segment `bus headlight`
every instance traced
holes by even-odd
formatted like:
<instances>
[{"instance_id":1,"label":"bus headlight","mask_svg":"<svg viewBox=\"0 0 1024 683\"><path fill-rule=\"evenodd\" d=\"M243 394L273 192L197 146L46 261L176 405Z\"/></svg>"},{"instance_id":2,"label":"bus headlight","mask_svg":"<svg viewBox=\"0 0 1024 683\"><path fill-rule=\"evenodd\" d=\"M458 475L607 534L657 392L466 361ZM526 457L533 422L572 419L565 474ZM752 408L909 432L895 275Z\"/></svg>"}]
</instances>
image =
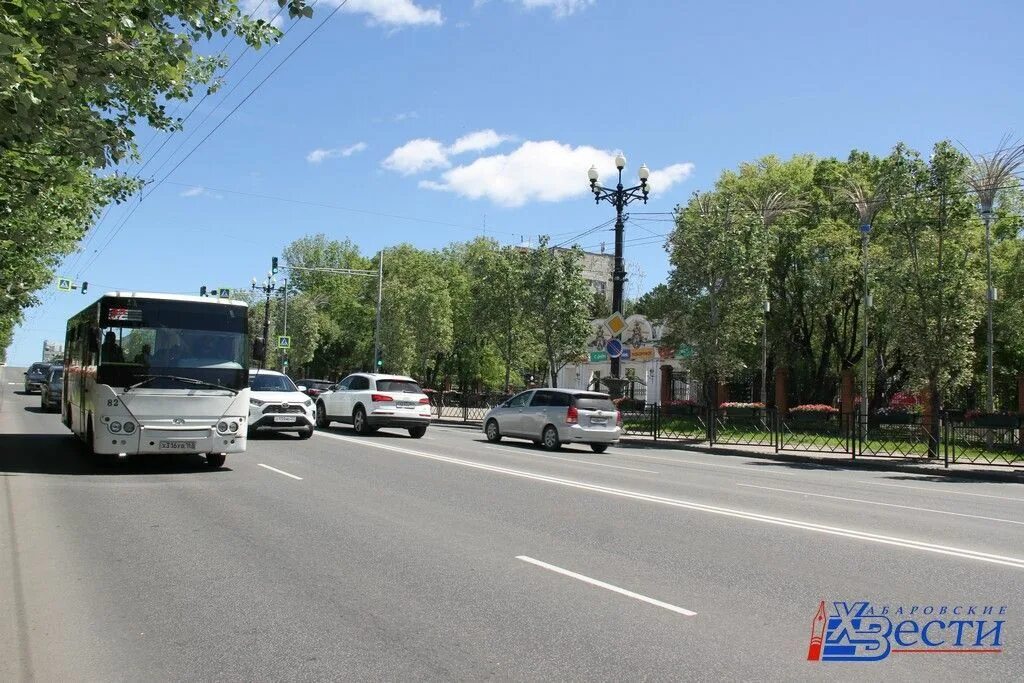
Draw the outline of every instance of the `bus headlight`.
<instances>
[{"instance_id":1,"label":"bus headlight","mask_svg":"<svg viewBox=\"0 0 1024 683\"><path fill-rule=\"evenodd\" d=\"M229 428L232 433L236 433L237 432L239 427L237 422L231 422L229 426Z\"/></svg>"},{"instance_id":2,"label":"bus headlight","mask_svg":"<svg viewBox=\"0 0 1024 683\"><path fill-rule=\"evenodd\" d=\"M113 433L120 433L122 430L122 424L117 421L113 421L108 424L108 429Z\"/></svg>"},{"instance_id":3,"label":"bus headlight","mask_svg":"<svg viewBox=\"0 0 1024 683\"><path fill-rule=\"evenodd\" d=\"M123 425L123 432L126 434L131 434L135 432L136 427L134 423L130 422L125 422Z\"/></svg>"},{"instance_id":4,"label":"bus headlight","mask_svg":"<svg viewBox=\"0 0 1024 683\"><path fill-rule=\"evenodd\" d=\"M228 432L229 428L227 421L221 421L217 426L218 432L222 434Z\"/></svg>"}]
</instances>

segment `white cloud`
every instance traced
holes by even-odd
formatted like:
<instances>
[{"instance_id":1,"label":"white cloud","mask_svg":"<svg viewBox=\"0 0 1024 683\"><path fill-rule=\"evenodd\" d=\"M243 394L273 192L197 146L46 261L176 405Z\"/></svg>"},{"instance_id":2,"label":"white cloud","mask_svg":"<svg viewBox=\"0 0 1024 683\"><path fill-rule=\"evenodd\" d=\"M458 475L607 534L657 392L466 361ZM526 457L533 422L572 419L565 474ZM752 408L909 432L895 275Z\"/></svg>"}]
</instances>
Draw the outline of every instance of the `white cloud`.
<instances>
[{"instance_id":1,"label":"white cloud","mask_svg":"<svg viewBox=\"0 0 1024 683\"><path fill-rule=\"evenodd\" d=\"M441 181L425 180L418 183L421 188L454 193L472 199L486 198L499 205L515 208L531 201L555 202L589 194L587 171L591 165L596 165L606 185L612 183L617 174L614 164L614 153L589 146L573 146L555 141L527 141L510 153L481 157L468 164L451 168L442 174ZM690 163L678 163L651 172L651 183L656 193L662 193L691 175L694 166ZM632 177L627 182L633 183L639 163L634 162L627 172Z\"/></svg>"},{"instance_id":2,"label":"white cloud","mask_svg":"<svg viewBox=\"0 0 1024 683\"><path fill-rule=\"evenodd\" d=\"M560 18L568 16L593 4L595 0L507 0L520 4L527 9L531 9L544 8L549 9L553 12L554 16Z\"/></svg>"},{"instance_id":3,"label":"white cloud","mask_svg":"<svg viewBox=\"0 0 1024 683\"><path fill-rule=\"evenodd\" d=\"M447 168L449 164L444 146L438 141L427 138L423 138L410 141L394 150L382 163L383 168L408 175L436 168Z\"/></svg>"},{"instance_id":4,"label":"white cloud","mask_svg":"<svg viewBox=\"0 0 1024 683\"><path fill-rule=\"evenodd\" d=\"M414 111L410 111L408 112L402 112L394 116L393 119L396 122L400 122L419 118L418 112Z\"/></svg>"},{"instance_id":5,"label":"white cloud","mask_svg":"<svg viewBox=\"0 0 1024 683\"><path fill-rule=\"evenodd\" d=\"M211 191L201 186L192 186L182 191L178 196L191 198L194 197L207 197L215 199L223 199L223 195Z\"/></svg>"},{"instance_id":6,"label":"white cloud","mask_svg":"<svg viewBox=\"0 0 1024 683\"><path fill-rule=\"evenodd\" d=\"M496 133L493 129L486 129L467 134L457 139L447 150L449 154L456 155L468 152L477 152L486 150L498 146L512 137Z\"/></svg>"},{"instance_id":7,"label":"white cloud","mask_svg":"<svg viewBox=\"0 0 1024 683\"><path fill-rule=\"evenodd\" d=\"M484 129L461 136L451 146L446 146L438 141L428 138L423 138L412 140L394 150L382 163L383 168L407 175L418 173L437 168L446 168L450 166L449 156L462 154L468 152L480 152L498 146L504 142L513 139L512 136L499 134L492 129Z\"/></svg>"},{"instance_id":8,"label":"white cloud","mask_svg":"<svg viewBox=\"0 0 1024 683\"><path fill-rule=\"evenodd\" d=\"M366 142L359 142L347 147L335 148L318 148L313 150L307 154L306 160L311 163L318 164L327 159L352 156L353 154L364 151L367 147Z\"/></svg>"},{"instance_id":9,"label":"white cloud","mask_svg":"<svg viewBox=\"0 0 1024 683\"><path fill-rule=\"evenodd\" d=\"M426 8L422 7L411 0L349 0L342 7L342 12L368 14L370 23L394 27L429 25L440 26L444 21L439 8ZM327 0L331 5L338 5L342 0Z\"/></svg>"}]
</instances>

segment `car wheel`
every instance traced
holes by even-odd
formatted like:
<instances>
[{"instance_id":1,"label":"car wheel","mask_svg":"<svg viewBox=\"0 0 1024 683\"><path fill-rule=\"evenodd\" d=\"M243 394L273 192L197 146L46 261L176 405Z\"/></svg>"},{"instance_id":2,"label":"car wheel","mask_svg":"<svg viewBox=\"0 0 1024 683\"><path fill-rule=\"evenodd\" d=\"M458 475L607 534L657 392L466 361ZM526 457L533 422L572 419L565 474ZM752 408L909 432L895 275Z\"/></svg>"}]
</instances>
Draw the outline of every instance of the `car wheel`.
<instances>
[{"instance_id":1,"label":"car wheel","mask_svg":"<svg viewBox=\"0 0 1024 683\"><path fill-rule=\"evenodd\" d=\"M218 469L223 466L226 460L226 454L221 453L217 454L213 453L208 453L206 456L206 464L211 469Z\"/></svg>"},{"instance_id":2,"label":"car wheel","mask_svg":"<svg viewBox=\"0 0 1024 683\"><path fill-rule=\"evenodd\" d=\"M427 430L427 426L416 426L408 429L409 434L412 438L417 439L422 438L425 434Z\"/></svg>"},{"instance_id":3,"label":"car wheel","mask_svg":"<svg viewBox=\"0 0 1024 683\"><path fill-rule=\"evenodd\" d=\"M496 443L501 441L502 437L497 420L493 419L490 419L487 424L485 430L486 437L489 442Z\"/></svg>"},{"instance_id":4,"label":"car wheel","mask_svg":"<svg viewBox=\"0 0 1024 683\"><path fill-rule=\"evenodd\" d=\"M314 428L310 427L309 429L303 430L299 432L299 439L307 439L311 438L314 433Z\"/></svg>"},{"instance_id":5,"label":"car wheel","mask_svg":"<svg viewBox=\"0 0 1024 683\"><path fill-rule=\"evenodd\" d=\"M257 432L256 428L250 427L247 429L246 436L247 434L247 439L252 439L256 438Z\"/></svg>"},{"instance_id":6,"label":"car wheel","mask_svg":"<svg viewBox=\"0 0 1024 683\"><path fill-rule=\"evenodd\" d=\"M558 451L561 447L560 440L557 429L552 425L547 425L542 434L542 444L545 449L551 451Z\"/></svg>"},{"instance_id":7,"label":"car wheel","mask_svg":"<svg viewBox=\"0 0 1024 683\"><path fill-rule=\"evenodd\" d=\"M608 446L607 444L591 444L591 448L594 452L598 454L603 453L607 450Z\"/></svg>"},{"instance_id":8,"label":"car wheel","mask_svg":"<svg viewBox=\"0 0 1024 683\"><path fill-rule=\"evenodd\" d=\"M325 405L321 402L317 402L316 409L316 426L320 428L326 428L330 427L332 422L327 415Z\"/></svg>"},{"instance_id":9,"label":"car wheel","mask_svg":"<svg viewBox=\"0 0 1024 683\"><path fill-rule=\"evenodd\" d=\"M370 433L370 431L365 411L361 406L356 408L353 414L353 429L357 435L365 435Z\"/></svg>"}]
</instances>

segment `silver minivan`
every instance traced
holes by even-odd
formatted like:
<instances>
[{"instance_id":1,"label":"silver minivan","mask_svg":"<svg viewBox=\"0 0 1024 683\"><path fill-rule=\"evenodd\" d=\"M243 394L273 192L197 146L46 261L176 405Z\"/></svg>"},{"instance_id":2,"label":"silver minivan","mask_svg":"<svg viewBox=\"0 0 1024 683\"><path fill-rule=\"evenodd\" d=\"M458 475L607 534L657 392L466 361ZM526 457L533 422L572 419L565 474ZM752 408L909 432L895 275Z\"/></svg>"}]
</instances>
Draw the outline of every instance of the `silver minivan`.
<instances>
[{"instance_id":1,"label":"silver minivan","mask_svg":"<svg viewBox=\"0 0 1024 683\"><path fill-rule=\"evenodd\" d=\"M489 442L499 442L504 436L529 439L549 450L557 450L565 443L589 444L594 452L603 453L609 445L618 441L621 434L621 416L607 394L569 389L544 388L523 391L487 413L483 422L483 429Z\"/></svg>"}]
</instances>

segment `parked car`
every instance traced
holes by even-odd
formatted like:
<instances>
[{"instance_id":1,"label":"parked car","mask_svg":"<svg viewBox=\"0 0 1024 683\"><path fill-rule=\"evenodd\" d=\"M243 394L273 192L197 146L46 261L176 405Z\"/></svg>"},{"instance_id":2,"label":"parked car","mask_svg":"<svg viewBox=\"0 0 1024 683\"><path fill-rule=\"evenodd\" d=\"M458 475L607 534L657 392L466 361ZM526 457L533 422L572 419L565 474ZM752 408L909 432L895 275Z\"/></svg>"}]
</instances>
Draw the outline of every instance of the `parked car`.
<instances>
[{"instance_id":1,"label":"parked car","mask_svg":"<svg viewBox=\"0 0 1024 683\"><path fill-rule=\"evenodd\" d=\"M45 412L57 412L61 409L63 386L63 365L52 365L47 380L40 387L40 407Z\"/></svg>"},{"instance_id":2,"label":"parked car","mask_svg":"<svg viewBox=\"0 0 1024 683\"><path fill-rule=\"evenodd\" d=\"M24 374L25 378L24 383L24 391L26 394L41 390L41 386L45 383L49 375L49 373L52 363L37 362L32 364Z\"/></svg>"},{"instance_id":3,"label":"parked car","mask_svg":"<svg viewBox=\"0 0 1024 683\"><path fill-rule=\"evenodd\" d=\"M507 436L531 440L549 450L557 450L565 443L587 443L595 453L602 453L621 437L621 416L607 394L568 389L544 388L524 391L492 409L484 416L483 429L489 442L497 442Z\"/></svg>"},{"instance_id":4,"label":"parked car","mask_svg":"<svg viewBox=\"0 0 1024 683\"><path fill-rule=\"evenodd\" d=\"M428 397L412 377L366 373L357 373L344 378L332 392L322 394L316 399L316 425L325 428L335 421L352 425L357 434L369 434L383 427L405 428L413 438L422 438L431 422L431 409Z\"/></svg>"},{"instance_id":5,"label":"parked car","mask_svg":"<svg viewBox=\"0 0 1024 683\"><path fill-rule=\"evenodd\" d=\"M329 390L335 383L329 380L321 379L302 379L294 381L297 385L306 387L304 393L314 399L320 394Z\"/></svg>"},{"instance_id":6,"label":"parked car","mask_svg":"<svg viewBox=\"0 0 1024 683\"><path fill-rule=\"evenodd\" d=\"M311 438L314 431L315 412L312 399L303 392L306 387L296 386L290 378L283 374L275 371L250 369L249 384L251 390L250 401L248 435L251 439L258 431L297 432L302 439Z\"/></svg>"}]
</instances>

